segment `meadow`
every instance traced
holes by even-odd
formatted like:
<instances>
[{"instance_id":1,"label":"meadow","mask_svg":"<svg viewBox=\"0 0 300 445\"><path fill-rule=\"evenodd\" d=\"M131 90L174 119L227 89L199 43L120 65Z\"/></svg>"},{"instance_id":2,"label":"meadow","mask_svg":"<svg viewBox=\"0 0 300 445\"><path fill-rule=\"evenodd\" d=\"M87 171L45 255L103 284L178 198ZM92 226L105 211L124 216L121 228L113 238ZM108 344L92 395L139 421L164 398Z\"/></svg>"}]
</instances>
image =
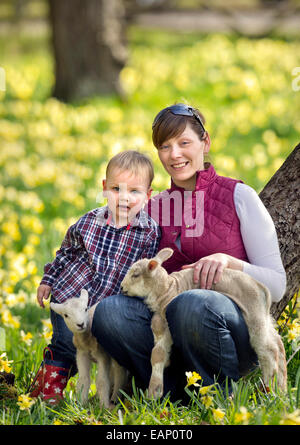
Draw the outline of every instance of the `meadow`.
<instances>
[{"instance_id":1,"label":"meadow","mask_svg":"<svg viewBox=\"0 0 300 445\"><path fill-rule=\"evenodd\" d=\"M51 338L51 326L49 318L49 303L43 311L36 303L36 289L41 279L44 265L52 259L69 225L90 209L104 204L101 188L107 160L122 149L138 149L148 153L155 165L154 193L169 186L169 181L160 164L151 140L151 124L154 116L164 106L183 101L199 107L205 116L212 143L210 158L219 173L241 179L259 192L299 141L300 121L300 93L292 87L294 67L300 66L300 41L277 36L261 39L249 39L241 36L216 34L174 33L133 28L128 29L129 57L127 66L122 70L121 79L128 98L123 100L113 96L98 97L72 104L65 104L51 97L51 90L54 82L53 61L47 35L32 37L13 33L8 37L0 37L0 64L6 74L6 91L0 91L0 202L0 371L11 371L16 375L15 391L10 398L0 390L0 425L106 424L197 425L202 423L231 425L244 424L261 425L300 424L300 352L294 354L300 342L299 305L296 294L277 324L287 352L289 383L287 395L277 391L267 394L260 389L260 373L256 371L234 384L234 397L230 398L216 387L202 387L200 376L188 373L186 391L191 399L188 406L171 402L167 396L163 401L152 402L133 382L133 394L126 394L112 413L99 408L94 400L86 408L77 403L74 391L76 376L69 381L64 402L59 408L50 407L39 400L30 400L27 395L30 382L41 362L43 350Z\"/></svg>"}]
</instances>

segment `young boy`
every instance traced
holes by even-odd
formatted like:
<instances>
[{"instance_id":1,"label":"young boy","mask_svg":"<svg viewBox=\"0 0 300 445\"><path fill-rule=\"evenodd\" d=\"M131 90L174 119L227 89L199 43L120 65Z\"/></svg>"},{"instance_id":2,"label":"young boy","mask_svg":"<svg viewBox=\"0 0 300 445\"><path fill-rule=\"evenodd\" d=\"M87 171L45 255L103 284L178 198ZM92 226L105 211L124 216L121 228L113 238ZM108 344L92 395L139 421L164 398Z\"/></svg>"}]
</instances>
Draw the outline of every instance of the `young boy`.
<instances>
[{"instance_id":1,"label":"young boy","mask_svg":"<svg viewBox=\"0 0 300 445\"><path fill-rule=\"evenodd\" d=\"M144 155L135 151L124 151L113 157L107 165L106 178L103 182L103 193L107 200L107 205L90 211L69 228L54 261L45 265L43 278L37 291L37 300L40 306L44 307L43 300L48 298L51 292L51 301L61 303L69 298L79 296L82 288L89 292L89 307L110 295L120 293L120 284L130 266L140 258L156 256L160 235L158 224L142 209L151 196L151 184L154 176L152 162ZM66 326L62 317L51 311L51 318L53 333L51 344L44 350L44 359L34 381L35 388L31 393L32 397L42 396L45 400L56 403L57 399L62 399L62 393L70 374L74 375L75 349L72 340L72 334Z\"/></svg>"}]
</instances>

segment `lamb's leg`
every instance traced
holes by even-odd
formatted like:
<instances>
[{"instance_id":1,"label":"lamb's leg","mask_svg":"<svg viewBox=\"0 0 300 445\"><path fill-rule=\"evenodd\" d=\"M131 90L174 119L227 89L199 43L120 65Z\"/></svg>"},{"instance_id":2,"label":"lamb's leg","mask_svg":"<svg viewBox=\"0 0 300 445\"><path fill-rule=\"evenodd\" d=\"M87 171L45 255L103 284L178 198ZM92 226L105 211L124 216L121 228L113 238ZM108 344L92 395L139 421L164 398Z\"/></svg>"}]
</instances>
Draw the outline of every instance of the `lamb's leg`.
<instances>
[{"instance_id":1,"label":"lamb's leg","mask_svg":"<svg viewBox=\"0 0 300 445\"><path fill-rule=\"evenodd\" d=\"M119 363L112 359L111 360L111 368L113 379L113 392L111 398L112 401L115 402L117 401L119 393L119 390L123 388L126 382L127 373L126 372L125 368L119 365Z\"/></svg>"},{"instance_id":2,"label":"lamb's leg","mask_svg":"<svg viewBox=\"0 0 300 445\"><path fill-rule=\"evenodd\" d=\"M110 358L104 350L99 346L96 359L98 370L97 369L96 385L97 393L100 400L100 404L104 406L105 408L109 409L111 408L110 399L110 390L111 386L110 373Z\"/></svg>"},{"instance_id":3,"label":"lamb's leg","mask_svg":"<svg viewBox=\"0 0 300 445\"><path fill-rule=\"evenodd\" d=\"M264 350L259 351L258 355L258 359L261 367L263 381L268 392L270 390L270 386L273 387L274 383L274 378L278 373L278 348L271 342L266 342L263 346Z\"/></svg>"},{"instance_id":4,"label":"lamb's leg","mask_svg":"<svg viewBox=\"0 0 300 445\"><path fill-rule=\"evenodd\" d=\"M154 314L152 318L151 327L153 332L154 338L154 347L152 350L151 357L152 373L148 389L149 397L160 398L163 394L163 378L164 370L168 363L169 362L170 352L172 344L172 340L170 332L167 323L167 321L158 314Z\"/></svg>"},{"instance_id":5,"label":"lamb's leg","mask_svg":"<svg viewBox=\"0 0 300 445\"><path fill-rule=\"evenodd\" d=\"M78 370L77 394L82 403L86 403L88 399L88 395L90 386L90 367L91 363L90 359L89 354L82 350L77 349L76 357L76 361Z\"/></svg>"},{"instance_id":6,"label":"lamb's leg","mask_svg":"<svg viewBox=\"0 0 300 445\"><path fill-rule=\"evenodd\" d=\"M277 345L278 345L279 358L278 363L278 388L285 392L287 389L287 372L286 355L284 345L282 341L281 336L276 332L275 331Z\"/></svg>"},{"instance_id":7,"label":"lamb's leg","mask_svg":"<svg viewBox=\"0 0 300 445\"><path fill-rule=\"evenodd\" d=\"M259 363L261 368L263 381L266 387L268 392L270 388L274 383L274 378L278 373L278 362L279 360L278 347L271 325L265 320L261 323L257 323L257 319L255 324L248 323L250 342L257 355Z\"/></svg>"},{"instance_id":8,"label":"lamb's leg","mask_svg":"<svg viewBox=\"0 0 300 445\"><path fill-rule=\"evenodd\" d=\"M257 318L252 322L248 321L250 341L253 348L256 352L261 367L263 380L268 391L270 385L274 387L274 377L277 376L277 381L279 389L286 392L287 384L287 370L285 349L281 338L274 326L274 322L271 316L267 316L259 323Z\"/></svg>"}]
</instances>

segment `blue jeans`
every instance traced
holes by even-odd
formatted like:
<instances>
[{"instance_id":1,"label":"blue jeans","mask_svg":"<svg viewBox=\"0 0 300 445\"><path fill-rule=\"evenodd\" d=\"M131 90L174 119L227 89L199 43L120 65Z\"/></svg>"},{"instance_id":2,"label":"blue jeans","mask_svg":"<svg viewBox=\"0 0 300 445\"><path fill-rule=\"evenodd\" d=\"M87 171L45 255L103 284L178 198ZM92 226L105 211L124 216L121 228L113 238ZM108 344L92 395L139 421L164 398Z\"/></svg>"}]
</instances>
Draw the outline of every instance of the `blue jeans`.
<instances>
[{"instance_id":1,"label":"blue jeans","mask_svg":"<svg viewBox=\"0 0 300 445\"><path fill-rule=\"evenodd\" d=\"M175 298L167 307L166 315L173 341L171 364L165 371L164 380L164 387L165 393L170 391L180 396L180 389L184 388L186 382L185 371L195 371L201 375L204 385L210 385L217 380L221 385L227 378L237 381L241 376L246 374L257 365L257 357L250 344L248 330L240 310L234 302L222 294L213 291L196 289L184 292ZM121 294L109 297L100 302L96 309L92 327L92 332L99 342L117 361L131 372L146 389L148 385L151 374L150 356L153 345L153 337L151 329L151 319L152 315L141 299L125 296Z\"/></svg>"},{"instance_id":2,"label":"blue jeans","mask_svg":"<svg viewBox=\"0 0 300 445\"><path fill-rule=\"evenodd\" d=\"M242 376L246 374L257 365L257 357L250 344L248 330L240 310L234 302L222 294L213 291L196 289L184 292L176 297L167 307L166 315L173 340L173 345L170 366L165 369L164 384L165 394L169 391L176 397L180 397L186 382L185 371L195 371L200 374L203 380L203 385L209 385L217 381L222 385L226 378L236 381ZM140 298L126 296L121 294L108 297L100 302L95 311L92 327L92 332L102 346L123 366L128 369L135 378L141 388L147 388L151 374L151 351L154 344L151 323L152 314ZM53 313L53 338L50 346L59 356L71 361L75 359L75 349L72 343L72 335L59 315Z\"/></svg>"},{"instance_id":3,"label":"blue jeans","mask_svg":"<svg viewBox=\"0 0 300 445\"><path fill-rule=\"evenodd\" d=\"M71 375L73 375L77 372L76 359L76 351L75 347L73 343L73 333L68 329L62 316L51 310L50 315L53 331L51 342L48 346L52 352L54 361L60 363L59 367L60 366L67 368L72 368ZM45 357L49 360L51 355L47 352Z\"/></svg>"}]
</instances>

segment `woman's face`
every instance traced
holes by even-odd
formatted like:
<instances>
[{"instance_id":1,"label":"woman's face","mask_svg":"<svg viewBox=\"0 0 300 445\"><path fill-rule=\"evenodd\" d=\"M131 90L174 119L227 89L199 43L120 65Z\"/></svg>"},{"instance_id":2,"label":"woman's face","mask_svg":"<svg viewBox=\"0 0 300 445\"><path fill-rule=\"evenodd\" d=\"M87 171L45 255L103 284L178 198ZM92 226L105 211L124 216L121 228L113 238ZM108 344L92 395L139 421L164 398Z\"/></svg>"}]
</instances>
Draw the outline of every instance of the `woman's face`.
<instances>
[{"instance_id":1,"label":"woman's face","mask_svg":"<svg viewBox=\"0 0 300 445\"><path fill-rule=\"evenodd\" d=\"M196 171L204 169L204 154L209 153L210 141L208 134L204 140L200 140L198 135L188 124L183 132L178 136L164 142L158 150L159 157L165 169L172 178L174 183L178 186L188 190L194 190L196 181Z\"/></svg>"}]
</instances>

